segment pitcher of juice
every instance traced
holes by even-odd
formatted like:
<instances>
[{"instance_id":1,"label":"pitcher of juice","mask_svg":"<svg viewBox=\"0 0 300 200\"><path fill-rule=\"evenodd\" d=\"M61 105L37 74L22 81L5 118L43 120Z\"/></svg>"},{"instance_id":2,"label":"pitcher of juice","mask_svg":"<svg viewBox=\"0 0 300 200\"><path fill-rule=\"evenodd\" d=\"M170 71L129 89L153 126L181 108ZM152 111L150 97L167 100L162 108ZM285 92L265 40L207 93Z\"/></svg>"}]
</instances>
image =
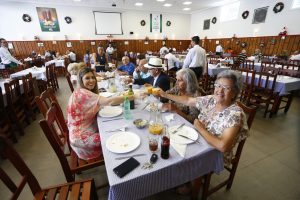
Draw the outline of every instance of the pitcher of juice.
<instances>
[{"instance_id":1,"label":"pitcher of juice","mask_svg":"<svg viewBox=\"0 0 300 200\"><path fill-rule=\"evenodd\" d=\"M112 93L113 93L117 92L117 88L115 82L115 78L111 78L109 79L108 80L108 91Z\"/></svg>"},{"instance_id":2,"label":"pitcher of juice","mask_svg":"<svg viewBox=\"0 0 300 200\"><path fill-rule=\"evenodd\" d=\"M164 125L162 118L161 111L157 109L153 109L151 110L150 108L150 112L149 127L149 133L155 135L160 135L162 132Z\"/></svg>"}]
</instances>

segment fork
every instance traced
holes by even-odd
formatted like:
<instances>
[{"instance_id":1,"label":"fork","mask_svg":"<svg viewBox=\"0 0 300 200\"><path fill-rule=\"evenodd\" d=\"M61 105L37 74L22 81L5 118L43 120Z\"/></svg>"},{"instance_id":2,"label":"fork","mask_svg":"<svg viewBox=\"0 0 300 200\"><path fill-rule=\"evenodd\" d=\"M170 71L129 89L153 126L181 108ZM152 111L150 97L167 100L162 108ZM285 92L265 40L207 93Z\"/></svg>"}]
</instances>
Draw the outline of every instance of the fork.
<instances>
[{"instance_id":1,"label":"fork","mask_svg":"<svg viewBox=\"0 0 300 200\"><path fill-rule=\"evenodd\" d=\"M179 129L183 127L185 124L186 123L182 123L181 125L177 127L178 128L170 133L174 134L177 133Z\"/></svg>"},{"instance_id":2,"label":"fork","mask_svg":"<svg viewBox=\"0 0 300 200\"><path fill-rule=\"evenodd\" d=\"M124 127L112 130L105 131L108 132L115 132L120 131L125 132L127 128L125 125Z\"/></svg>"}]
</instances>

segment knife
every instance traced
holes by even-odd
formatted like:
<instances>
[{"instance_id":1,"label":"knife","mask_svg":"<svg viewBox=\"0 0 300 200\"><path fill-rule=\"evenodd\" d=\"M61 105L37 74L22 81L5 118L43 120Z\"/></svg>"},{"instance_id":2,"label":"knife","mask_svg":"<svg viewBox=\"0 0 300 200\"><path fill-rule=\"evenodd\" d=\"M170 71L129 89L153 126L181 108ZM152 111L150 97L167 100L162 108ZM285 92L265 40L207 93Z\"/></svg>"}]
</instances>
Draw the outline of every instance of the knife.
<instances>
[{"instance_id":1,"label":"knife","mask_svg":"<svg viewBox=\"0 0 300 200\"><path fill-rule=\"evenodd\" d=\"M124 119L122 118L115 118L113 119L104 120L101 122L107 122L117 120Z\"/></svg>"},{"instance_id":2,"label":"knife","mask_svg":"<svg viewBox=\"0 0 300 200\"><path fill-rule=\"evenodd\" d=\"M147 154L134 154L136 155L127 156L115 158L115 160L119 160L128 158L133 157L143 156Z\"/></svg>"},{"instance_id":3,"label":"knife","mask_svg":"<svg viewBox=\"0 0 300 200\"><path fill-rule=\"evenodd\" d=\"M186 139L188 139L199 144L202 144L197 140L195 140L190 138L186 136L181 134L177 134L177 135Z\"/></svg>"}]
</instances>

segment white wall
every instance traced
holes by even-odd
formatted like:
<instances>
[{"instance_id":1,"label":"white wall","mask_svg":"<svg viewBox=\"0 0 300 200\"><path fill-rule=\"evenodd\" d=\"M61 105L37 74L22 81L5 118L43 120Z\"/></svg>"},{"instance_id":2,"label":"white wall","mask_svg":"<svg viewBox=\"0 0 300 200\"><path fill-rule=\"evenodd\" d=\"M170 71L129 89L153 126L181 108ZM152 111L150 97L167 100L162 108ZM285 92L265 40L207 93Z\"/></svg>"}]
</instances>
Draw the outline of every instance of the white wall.
<instances>
[{"instance_id":1,"label":"white wall","mask_svg":"<svg viewBox=\"0 0 300 200\"><path fill-rule=\"evenodd\" d=\"M83 40L106 39L106 35L95 35L95 28L93 11L108 11L101 8L55 6L44 5L40 4L12 3L0 3L0 36L12 41L29 40L34 40L34 36L37 35L42 40L63 40L65 39L64 35L67 35L69 40ZM151 39L162 39L164 35L167 35L168 39L189 39L190 31L190 15L181 14L159 13L163 15L162 22L162 33L156 34L150 32L150 12L126 11L122 13L122 19L123 35L117 35L113 36L113 39L143 39L147 36ZM59 19L60 32L42 32L39 24L36 7L50 7L55 8ZM29 23L23 22L22 17L23 14L29 14L33 20ZM67 16L71 16L73 22L71 24L67 24L63 18ZM140 24L141 19L146 21L146 25L142 27ZM168 20L172 23L169 28L165 25ZM135 33L132 35L128 34L131 31Z\"/></svg>"},{"instance_id":2,"label":"white wall","mask_svg":"<svg viewBox=\"0 0 300 200\"><path fill-rule=\"evenodd\" d=\"M238 17L238 19L232 21L224 22L220 22L221 7L210 9L196 13L191 14L191 36L198 35L202 38L206 36L209 38L224 38L233 37L233 33L238 37L266 36L270 36L277 35L284 28L282 27L287 27L288 34L293 35L300 34L300 28L299 24L300 14L300 9L291 9L292 1L294 0L281 0L285 6L283 10L279 13L276 14L272 11L275 4L280 1L268 0L240 0L240 7ZM257 8L266 7L264 6L269 6L265 23L256 24L252 24L252 20L254 11ZM205 19L212 19L213 17L217 18L217 24L210 24L210 30L203 30L203 23ZM242 13L247 10L250 12L247 19L242 19Z\"/></svg>"}]
</instances>

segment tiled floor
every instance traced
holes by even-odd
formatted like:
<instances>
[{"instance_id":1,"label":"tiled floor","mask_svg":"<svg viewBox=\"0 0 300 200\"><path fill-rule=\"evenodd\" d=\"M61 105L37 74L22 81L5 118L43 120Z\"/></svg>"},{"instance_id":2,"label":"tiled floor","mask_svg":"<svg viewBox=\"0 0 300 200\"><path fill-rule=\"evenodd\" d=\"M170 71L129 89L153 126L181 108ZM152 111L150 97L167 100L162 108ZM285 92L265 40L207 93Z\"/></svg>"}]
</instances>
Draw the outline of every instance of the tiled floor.
<instances>
[{"instance_id":1,"label":"tiled floor","mask_svg":"<svg viewBox=\"0 0 300 200\"><path fill-rule=\"evenodd\" d=\"M271 119L262 117L262 112L258 112L254 121L251 132L251 136L247 141L244 148L239 166L232 189L229 191L222 189L208 198L214 200L249 200L253 199L274 200L296 200L300 199L300 98L295 98L288 114L282 114L282 110L278 115ZM39 118L25 129L26 135L19 138L19 142L14 145L34 174L42 187L66 182L62 169L56 156L41 130L38 123L42 116L39 114ZM56 93L59 102L63 109L66 109L67 100L71 93L65 78L59 78L60 90ZM85 172L77 178L92 177L96 179L96 184L107 181L106 175L104 166L99 168ZM181 196L174 193L174 189L146 198L149 200L163 200L190 199L186 196ZM8 199L9 192L4 186L0 181L0 200ZM0 166L14 174L14 178L18 180L17 173L11 170L11 169L6 161L0 161ZM21 195L20 199L33 199L28 186ZM97 191L100 199L107 199L108 188ZM213 177L213 182L219 179L222 175Z\"/></svg>"}]
</instances>

